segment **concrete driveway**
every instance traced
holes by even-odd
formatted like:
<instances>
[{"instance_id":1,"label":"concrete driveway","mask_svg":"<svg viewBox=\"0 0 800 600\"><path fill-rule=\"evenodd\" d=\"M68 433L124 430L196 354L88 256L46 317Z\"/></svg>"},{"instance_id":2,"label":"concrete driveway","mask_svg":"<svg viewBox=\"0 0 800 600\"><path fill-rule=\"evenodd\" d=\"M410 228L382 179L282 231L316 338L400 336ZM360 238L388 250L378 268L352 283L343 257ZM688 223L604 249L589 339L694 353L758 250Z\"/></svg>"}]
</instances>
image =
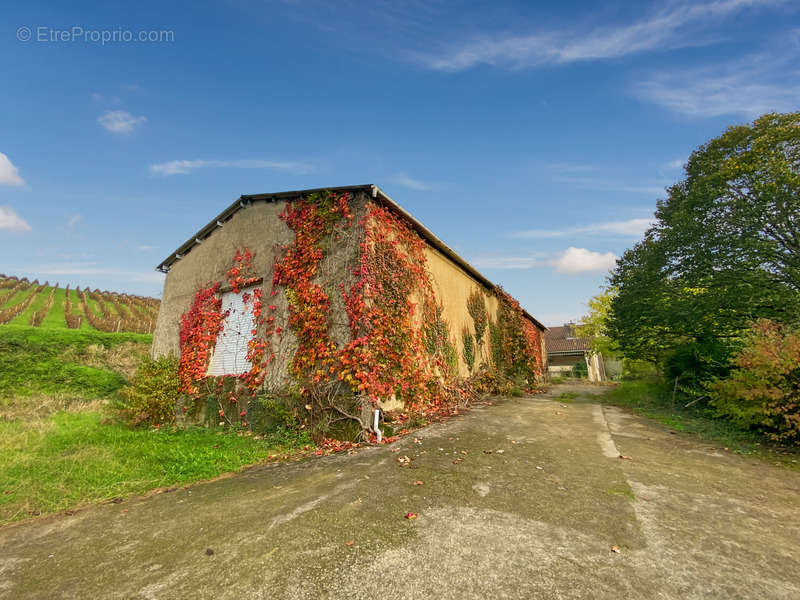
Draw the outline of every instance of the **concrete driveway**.
<instances>
[{"instance_id":1,"label":"concrete driveway","mask_svg":"<svg viewBox=\"0 0 800 600\"><path fill-rule=\"evenodd\" d=\"M800 473L727 453L701 442L674 434L625 412L580 399L565 405L553 399L567 388L556 385L548 395L500 401L387 446L297 463L256 467L238 475L166 494L94 507L77 513L0 528L0 599L101 598L237 598L459 598L800 598ZM585 396L600 390L586 385L577 390ZM408 456L407 467L397 460Z\"/></svg>"}]
</instances>

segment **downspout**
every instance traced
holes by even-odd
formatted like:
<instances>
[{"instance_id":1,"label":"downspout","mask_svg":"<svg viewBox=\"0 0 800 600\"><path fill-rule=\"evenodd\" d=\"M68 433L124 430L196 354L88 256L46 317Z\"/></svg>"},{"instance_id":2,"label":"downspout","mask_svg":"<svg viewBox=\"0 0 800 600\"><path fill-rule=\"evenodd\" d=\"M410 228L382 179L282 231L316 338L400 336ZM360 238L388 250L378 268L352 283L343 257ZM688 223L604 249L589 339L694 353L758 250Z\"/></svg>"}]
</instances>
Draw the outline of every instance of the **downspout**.
<instances>
[{"instance_id":1,"label":"downspout","mask_svg":"<svg viewBox=\"0 0 800 600\"><path fill-rule=\"evenodd\" d=\"M381 444L382 438L382 432L379 427L380 409L375 409L373 415L373 429L376 434L376 442Z\"/></svg>"}]
</instances>

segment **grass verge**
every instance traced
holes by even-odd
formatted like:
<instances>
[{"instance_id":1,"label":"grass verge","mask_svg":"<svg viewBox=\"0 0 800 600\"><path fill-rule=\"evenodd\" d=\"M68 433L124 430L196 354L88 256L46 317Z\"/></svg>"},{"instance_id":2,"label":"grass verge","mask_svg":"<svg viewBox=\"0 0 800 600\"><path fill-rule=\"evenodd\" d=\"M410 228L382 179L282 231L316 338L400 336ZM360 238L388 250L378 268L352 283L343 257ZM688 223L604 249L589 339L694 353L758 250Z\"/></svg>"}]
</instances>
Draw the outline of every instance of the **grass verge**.
<instances>
[{"instance_id":1,"label":"grass verge","mask_svg":"<svg viewBox=\"0 0 800 600\"><path fill-rule=\"evenodd\" d=\"M125 375L129 374L141 356L147 353L153 336L128 333L107 333L83 330L49 329L21 326L5 325L0 328L0 407L22 398L37 395L57 394L89 399L107 397L125 384ZM123 346L125 350L115 352Z\"/></svg>"},{"instance_id":2,"label":"grass verge","mask_svg":"<svg viewBox=\"0 0 800 600\"><path fill-rule=\"evenodd\" d=\"M203 429L167 430L132 429L122 425L105 423L101 412L65 413L51 415L45 420L0 422L0 521L0 525L34 516L75 508L88 503L107 500L167 486L179 485L214 477L275 456L295 452L310 443L305 435L284 431L261 437L215 432Z\"/></svg>"},{"instance_id":3,"label":"grass verge","mask_svg":"<svg viewBox=\"0 0 800 600\"><path fill-rule=\"evenodd\" d=\"M635 413L655 420L672 429L696 435L701 438L715 443L733 452L748 455L757 455L783 463L793 468L800 469L800 450L796 448L778 446L756 432L742 430L726 419L714 416L710 409L702 407L685 407L680 397L673 402L671 391L664 384L654 381L625 381L609 390L601 399L604 403L631 409Z\"/></svg>"}]
</instances>

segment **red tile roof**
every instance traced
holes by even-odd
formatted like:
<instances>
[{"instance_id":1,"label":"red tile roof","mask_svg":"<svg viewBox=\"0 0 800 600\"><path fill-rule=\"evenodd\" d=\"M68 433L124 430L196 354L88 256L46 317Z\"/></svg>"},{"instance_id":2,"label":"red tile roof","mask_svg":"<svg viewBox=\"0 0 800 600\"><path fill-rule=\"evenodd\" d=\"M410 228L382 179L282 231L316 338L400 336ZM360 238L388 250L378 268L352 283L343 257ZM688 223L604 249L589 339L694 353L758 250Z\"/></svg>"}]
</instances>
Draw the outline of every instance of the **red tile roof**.
<instances>
[{"instance_id":1,"label":"red tile roof","mask_svg":"<svg viewBox=\"0 0 800 600\"><path fill-rule=\"evenodd\" d=\"M569 324L559 327L549 327L545 334L547 354L571 352L583 352L590 349L590 339L576 337L574 324Z\"/></svg>"}]
</instances>

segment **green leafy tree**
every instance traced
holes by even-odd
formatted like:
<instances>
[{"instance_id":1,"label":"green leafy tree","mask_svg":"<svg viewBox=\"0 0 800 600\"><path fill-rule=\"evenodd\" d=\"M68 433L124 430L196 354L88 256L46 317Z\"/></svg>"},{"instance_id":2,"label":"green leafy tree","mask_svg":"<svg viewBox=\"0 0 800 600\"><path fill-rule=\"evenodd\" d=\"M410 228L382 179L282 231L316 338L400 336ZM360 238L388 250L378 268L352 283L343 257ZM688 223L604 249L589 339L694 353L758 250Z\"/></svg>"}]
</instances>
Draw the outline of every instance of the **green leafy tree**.
<instances>
[{"instance_id":1,"label":"green leafy tree","mask_svg":"<svg viewBox=\"0 0 800 600\"><path fill-rule=\"evenodd\" d=\"M781 322L792 322L800 318L800 113L764 115L751 124L733 127L694 151L685 167L686 178L667 189L667 199L658 202L655 222L642 241L623 254L609 282L618 291L611 304L606 331L627 356L679 368L678 349L683 360L689 356L696 381L724 372L730 356L737 351L749 323L761 317Z\"/></svg>"},{"instance_id":2,"label":"green leafy tree","mask_svg":"<svg viewBox=\"0 0 800 600\"><path fill-rule=\"evenodd\" d=\"M581 318L581 322L576 328L576 336L590 338L593 350L609 357L619 354L619 347L615 340L608 336L608 324L611 312L612 302L617 293L616 287L606 286L601 293L591 298L588 302L589 312Z\"/></svg>"}]
</instances>

